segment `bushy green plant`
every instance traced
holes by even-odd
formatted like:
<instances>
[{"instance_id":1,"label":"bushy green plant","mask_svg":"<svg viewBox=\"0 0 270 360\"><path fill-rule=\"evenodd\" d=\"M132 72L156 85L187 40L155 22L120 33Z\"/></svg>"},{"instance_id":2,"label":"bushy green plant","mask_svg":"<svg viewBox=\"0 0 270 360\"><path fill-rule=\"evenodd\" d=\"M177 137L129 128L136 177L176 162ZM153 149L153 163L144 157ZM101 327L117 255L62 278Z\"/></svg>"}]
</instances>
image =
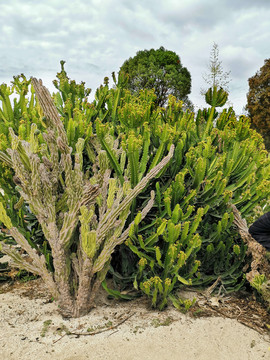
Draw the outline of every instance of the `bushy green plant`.
<instances>
[{"instance_id":1,"label":"bushy green plant","mask_svg":"<svg viewBox=\"0 0 270 360\"><path fill-rule=\"evenodd\" d=\"M1 103L0 114L0 190L1 188L0 197L1 202L6 203L8 215L12 220L12 222L27 239L29 243L45 256L48 265L51 270L53 266L50 246L43 234L42 228L34 215L19 193L17 187L19 184L12 168L12 163L10 157L6 152L7 148L11 147L11 138L9 134L9 129L11 127L20 140L27 141L32 141L37 138L40 144L45 142L41 134L47 127L46 119L43 116L42 111L36 99L35 92L30 80L27 80L23 74L15 77L10 87L3 83L0 87L0 99ZM67 133L68 143L72 148L72 154L76 153L76 143L80 137L85 139L86 149L89 149L88 141L92 133L92 119L95 119L99 113L98 106L91 105L87 100L90 90L85 88L84 83L78 84L74 81L69 79L64 69L64 61L61 61L61 71L57 74L57 78L54 82L57 91L53 96L58 111L62 116L63 124ZM0 240L6 240L13 243L8 231L0 231ZM84 156L84 164L87 164L88 156Z\"/></svg>"},{"instance_id":2,"label":"bushy green plant","mask_svg":"<svg viewBox=\"0 0 270 360\"><path fill-rule=\"evenodd\" d=\"M249 120L243 116L237 118L232 109L224 110L218 115L215 107L225 105L226 93L214 88L211 93L207 93L206 98L212 108L208 111L199 112L196 117L190 112L182 110L181 102L170 96L167 108L151 108L152 95L142 90L139 97L131 102L128 92L124 95L127 100L124 106L116 111L113 122L104 124L112 132L120 132L125 153L128 168L134 186L143 172L158 162L170 144L175 144L175 154L173 159L160 175L160 180L154 184L157 192L156 202L151 211L139 227L135 225L126 244L139 259L134 285L152 297L152 304L163 308L166 304L169 294L182 285L195 285L200 286L211 284L219 277L227 291L240 289L244 282L242 269L246 260L245 256L246 248L233 226L233 215L228 205L232 203L236 205L245 217L252 219L254 207L267 205L269 194L269 160L263 144L262 138L250 129ZM111 152L110 148L104 144L105 149L115 170L121 178L125 175ZM138 196L134 207L138 209L148 197L147 191ZM123 117L123 108L128 108Z\"/></svg>"},{"instance_id":3,"label":"bushy green plant","mask_svg":"<svg viewBox=\"0 0 270 360\"><path fill-rule=\"evenodd\" d=\"M232 109L217 112L217 107L224 105L227 97L223 90L214 88L206 94L206 101L211 108L198 111L197 115L189 111L184 111L181 102L170 96L166 108L158 108L155 103L155 93L150 90L142 90L135 96L123 87L127 78L121 74L117 84L114 74L115 87L110 90L107 79L97 91L93 103L87 101L89 90L82 84L78 85L68 78L63 63L55 85L58 90L53 97L67 135L67 141L73 159L78 152L76 145L80 139L83 172L94 178L97 152L103 154L102 162L106 163L118 185L122 187L129 178L131 189L135 189L148 172L154 169L174 144L174 156L144 190L133 200L125 223L130 235L126 242L115 250L110 271L121 286L133 283L135 287L151 297L153 306L165 307L169 298L176 304L173 294L180 286L210 286L218 277L227 291L239 289L243 284L243 266L247 262L246 247L234 227L230 204L235 204L243 216L252 221L258 209L263 207L266 212L269 206L269 160L261 137L250 128L249 120L245 116L236 117ZM39 104L35 101L41 124L37 124L40 133L33 127L28 139L38 142L41 149L45 146L42 135L43 129L49 125L43 116ZM153 206L143 220L140 213L150 200L151 189L156 191L156 197ZM56 206L58 211L66 210L67 195L65 191ZM51 255L49 243L44 247L36 248L41 253L47 254L48 263ZM28 224L18 222L13 224L29 231ZM7 211L10 217L14 216L13 206L8 205ZM115 191L115 183L111 182L107 191ZM65 182L65 177L60 176L61 187ZM30 237L34 247L35 231ZM2 160L9 159L5 152Z\"/></svg>"},{"instance_id":4,"label":"bushy green plant","mask_svg":"<svg viewBox=\"0 0 270 360\"><path fill-rule=\"evenodd\" d=\"M35 274L40 275L54 298L58 301L61 313L67 317L85 315L94 305L95 295L108 270L112 253L115 247L125 241L133 222L125 229L126 220L129 214L132 202L153 177L157 176L173 155L174 145L171 146L169 154L165 157L142 178L135 187L131 189L131 184L127 177L122 184L118 178L111 176L111 171L106 154L93 139L92 145L95 149L95 160L92 164L92 173L83 170L83 159L84 139L79 138L76 144L76 154L72 157L72 149L68 143L67 135L56 108L48 91L41 83L33 78L32 82L46 120L47 129L42 134L45 143L40 143L37 137L32 136L29 141L21 141L11 128L12 148L7 150L12 163L12 167L19 182L18 191L35 215L51 248L53 261L53 272L48 269L44 255L37 252L31 245L28 240L12 223L11 219L8 215L2 202L0 204L0 220L20 247L27 253L28 257L21 253L19 249L5 243L1 242L1 250L12 258L14 264ZM142 221L153 205L154 192L151 192L151 198L143 208L141 212ZM119 157L121 152L116 143L112 144L110 136L107 132L107 140L113 147ZM37 130L34 123L31 132Z\"/></svg>"},{"instance_id":5,"label":"bushy green plant","mask_svg":"<svg viewBox=\"0 0 270 360\"><path fill-rule=\"evenodd\" d=\"M0 85L0 99L1 103L0 114L0 170L1 174L0 179L0 200L7 205L6 210L8 215L12 220L12 222L28 240L32 247L43 253L50 268L52 266L50 249L36 218L31 212L28 206L20 195L17 188L19 181L15 176L10 157L6 151L11 145L11 138L9 134L9 128L12 128L21 140L26 141L34 138L38 139L40 143L44 142L41 133L46 127L42 114L41 109L36 101L33 87L31 86L31 82L22 74L13 78L11 86L4 84ZM10 243L14 243L8 231L0 231L0 239L8 241Z\"/></svg>"},{"instance_id":6,"label":"bushy green plant","mask_svg":"<svg viewBox=\"0 0 270 360\"><path fill-rule=\"evenodd\" d=\"M23 74L16 77L15 76L11 87L4 84L0 85L0 99L1 103L0 114L0 167L1 174L0 181L0 188L4 190L6 194L14 195L16 193L15 188L11 180L13 173L10 166L10 160L5 151L10 145L9 127L11 127L21 140L28 140L30 136L38 136L39 131L45 128L45 125L42 119L39 106L35 102L34 90L30 85L30 80L27 80ZM36 124L36 134L31 133L31 125L32 123ZM11 98L13 95L13 105Z\"/></svg>"}]
</instances>

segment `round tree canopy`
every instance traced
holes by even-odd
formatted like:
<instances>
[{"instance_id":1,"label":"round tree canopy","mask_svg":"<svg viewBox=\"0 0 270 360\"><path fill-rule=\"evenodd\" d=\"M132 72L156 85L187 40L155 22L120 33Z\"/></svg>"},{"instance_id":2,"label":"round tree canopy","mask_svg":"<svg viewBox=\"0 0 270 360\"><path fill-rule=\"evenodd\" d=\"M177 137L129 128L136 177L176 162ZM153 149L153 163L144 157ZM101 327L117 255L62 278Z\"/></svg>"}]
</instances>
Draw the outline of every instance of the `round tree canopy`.
<instances>
[{"instance_id":1,"label":"round tree canopy","mask_svg":"<svg viewBox=\"0 0 270 360\"><path fill-rule=\"evenodd\" d=\"M169 94L173 95L178 99L182 100L186 103L189 101L187 96L191 91L191 76L187 68L183 67L179 56L175 52L164 49L164 46L156 50L152 49L148 50L138 51L134 57L130 58L124 62L119 71L128 74L129 78L127 86L132 92L137 92L144 88L154 89L157 97L157 105L162 106L165 104Z\"/></svg>"}]
</instances>

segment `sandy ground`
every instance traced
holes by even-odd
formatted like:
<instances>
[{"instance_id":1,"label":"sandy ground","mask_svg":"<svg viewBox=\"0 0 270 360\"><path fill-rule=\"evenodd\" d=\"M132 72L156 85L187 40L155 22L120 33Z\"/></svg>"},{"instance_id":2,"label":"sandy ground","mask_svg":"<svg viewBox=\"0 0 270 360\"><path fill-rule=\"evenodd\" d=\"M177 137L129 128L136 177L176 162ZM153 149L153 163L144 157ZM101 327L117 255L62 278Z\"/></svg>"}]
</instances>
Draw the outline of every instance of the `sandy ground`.
<instances>
[{"instance_id":1,"label":"sandy ground","mask_svg":"<svg viewBox=\"0 0 270 360\"><path fill-rule=\"evenodd\" d=\"M172 307L162 312L149 310L144 299L128 302L120 302L108 300L106 294L102 292L99 296L96 308L88 315L79 319L63 319L58 313L55 303L51 303L44 292L42 283L37 280L8 290L3 285L0 290L0 360L82 360L89 359L93 360L110 359L172 360L249 360L270 359L270 348L269 337L266 332L261 334L235 320L219 317L193 318L189 315L184 315Z\"/></svg>"}]
</instances>

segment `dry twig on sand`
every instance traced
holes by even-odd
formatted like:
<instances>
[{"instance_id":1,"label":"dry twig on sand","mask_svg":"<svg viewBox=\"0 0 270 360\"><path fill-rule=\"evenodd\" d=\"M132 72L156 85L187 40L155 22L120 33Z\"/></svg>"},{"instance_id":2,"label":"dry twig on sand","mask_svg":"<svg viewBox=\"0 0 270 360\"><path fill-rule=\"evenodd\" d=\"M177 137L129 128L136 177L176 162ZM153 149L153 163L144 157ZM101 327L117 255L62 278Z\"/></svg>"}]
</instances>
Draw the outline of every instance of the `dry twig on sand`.
<instances>
[{"instance_id":1,"label":"dry twig on sand","mask_svg":"<svg viewBox=\"0 0 270 360\"><path fill-rule=\"evenodd\" d=\"M128 320L129 319L136 313L134 312L116 324L108 327L104 329L96 330L96 331L80 333L76 332L71 332L69 331L67 332L57 340L52 343L54 344L62 339L64 336L69 335L76 335L77 337L84 336L91 336L99 334L107 331L112 330L118 327Z\"/></svg>"}]
</instances>

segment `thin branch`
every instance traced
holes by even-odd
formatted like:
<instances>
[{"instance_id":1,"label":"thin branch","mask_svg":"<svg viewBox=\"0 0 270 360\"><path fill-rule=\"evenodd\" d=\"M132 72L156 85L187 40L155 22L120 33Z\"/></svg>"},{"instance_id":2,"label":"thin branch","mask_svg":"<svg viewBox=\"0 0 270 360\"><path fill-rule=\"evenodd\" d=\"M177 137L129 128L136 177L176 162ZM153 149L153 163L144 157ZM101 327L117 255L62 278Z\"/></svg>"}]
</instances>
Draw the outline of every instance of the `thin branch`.
<instances>
[{"instance_id":1,"label":"thin branch","mask_svg":"<svg viewBox=\"0 0 270 360\"><path fill-rule=\"evenodd\" d=\"M118 327L128 320L129 319L134 315L137 313L135 312L133 312L133 313L129 315L118 323L114 325L110 326L105 329L98 330L96 331L83 333L71 332L69 331L58 339L53 342L53 344L54 344L63 338L64 336L69 335L75 335L79 337L82 336L91 336L99 334L107 331L112 330Z\"/></svg>"}]
</instances>

